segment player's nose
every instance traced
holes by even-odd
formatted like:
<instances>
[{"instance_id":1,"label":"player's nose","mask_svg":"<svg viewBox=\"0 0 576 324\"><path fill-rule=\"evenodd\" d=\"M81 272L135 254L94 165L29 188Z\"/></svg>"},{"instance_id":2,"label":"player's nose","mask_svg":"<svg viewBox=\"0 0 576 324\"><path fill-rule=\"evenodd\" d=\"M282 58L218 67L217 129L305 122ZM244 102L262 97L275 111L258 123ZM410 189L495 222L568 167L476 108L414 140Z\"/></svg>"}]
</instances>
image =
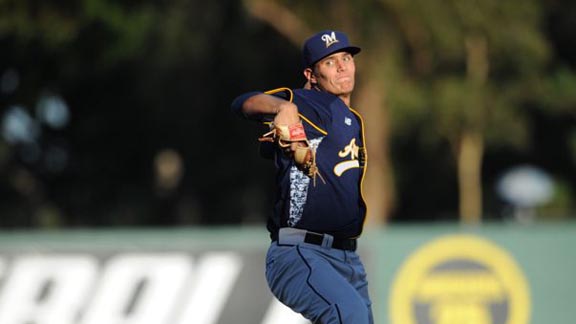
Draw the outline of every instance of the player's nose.
<instances>
[{"instance_id":1,"label":"player's nose","mask_svg":"<svg viewBox=\"0 0 576 324\"><path fill-rule=\"evenodd\" d=\"M337 70L340 71L344 71L345 69L345 65L343 61L341 60L337 60Z\"/></svg>"}]
</instances>

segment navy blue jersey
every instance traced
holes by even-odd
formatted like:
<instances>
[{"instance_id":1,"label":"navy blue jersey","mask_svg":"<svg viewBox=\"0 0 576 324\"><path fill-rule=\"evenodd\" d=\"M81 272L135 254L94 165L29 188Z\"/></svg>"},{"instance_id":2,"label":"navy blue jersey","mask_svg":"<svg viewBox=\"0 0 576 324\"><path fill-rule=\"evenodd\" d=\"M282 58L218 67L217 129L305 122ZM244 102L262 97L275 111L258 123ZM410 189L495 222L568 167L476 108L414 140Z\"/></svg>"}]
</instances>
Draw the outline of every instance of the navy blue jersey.
<instances>
[{"instance_id":1,"label":"navy blue jersey","mask_svg":"<svg viewBox=\"0 0 576 324\"><path fill-rule=\"evenodd\" d=\"M276 92L275 95L281 96L297 105L310 144L316 151L316 162L323 181L317 178L315 182L296 167L293 161L276 148L275 160L277 171L277 197L273 218L268 221L268 229L273 234L281 227L292 227L330 234L339 238L352 238L360 235L366 215L366 207L362 194L362 182L366 169L366 156L364 132L362 119L359 114L334 95L314 90L297 89L293 90L282 88L282 92Z\"/></svg>"}]
</instances>

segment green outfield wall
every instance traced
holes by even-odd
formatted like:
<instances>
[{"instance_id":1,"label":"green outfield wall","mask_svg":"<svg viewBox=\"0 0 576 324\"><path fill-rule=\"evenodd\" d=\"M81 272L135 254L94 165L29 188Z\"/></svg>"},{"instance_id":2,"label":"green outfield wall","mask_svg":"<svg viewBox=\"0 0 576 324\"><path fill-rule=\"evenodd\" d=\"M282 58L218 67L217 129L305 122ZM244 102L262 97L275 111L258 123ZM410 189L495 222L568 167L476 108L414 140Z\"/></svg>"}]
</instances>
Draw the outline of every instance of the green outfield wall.
<instances>
[{"instance_id":1,"label":"green outfield wall","mask_svg":"<svg viewBox=\"0 0 576 324\"><path fill-rule=\"evenodd\" d=\"M0 232L0 324L298 324L309 323L276 301L269 292L264 279L264 257L268 244L268 234L261 228L235 227L211 229L83 230L44 232ZM490 224L479 227L464 227L453 225L392 226L379 230L367 230L358 244L369 274L376 323L405 324L554 324L576 323L576 223L562 223L530 226Z\"/></svg>"}]
</instances>

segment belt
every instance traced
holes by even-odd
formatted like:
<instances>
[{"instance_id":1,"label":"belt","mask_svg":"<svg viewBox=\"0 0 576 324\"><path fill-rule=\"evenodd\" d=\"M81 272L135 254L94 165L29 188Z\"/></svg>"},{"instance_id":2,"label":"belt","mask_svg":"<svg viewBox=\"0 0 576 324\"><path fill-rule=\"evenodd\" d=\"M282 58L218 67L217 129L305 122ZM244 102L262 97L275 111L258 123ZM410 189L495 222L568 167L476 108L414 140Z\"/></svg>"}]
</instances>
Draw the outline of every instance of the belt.
<instances>
[{"instance_id":1,"label":"belt","mask_svg":"<svg viewBox=\"0 0 576 324\"><path fill-rule=\"evenodd\" d=\"M282 245L286 244L291 245L295 245L299 243L307 243L325 247L351 251L355 251L357 248L357 240L349 238L336 238L328 234L319 233L293 228L281 228L278 232L272 235L272 241L278 241L278 244Z\"/></svg>"}]
</instances>

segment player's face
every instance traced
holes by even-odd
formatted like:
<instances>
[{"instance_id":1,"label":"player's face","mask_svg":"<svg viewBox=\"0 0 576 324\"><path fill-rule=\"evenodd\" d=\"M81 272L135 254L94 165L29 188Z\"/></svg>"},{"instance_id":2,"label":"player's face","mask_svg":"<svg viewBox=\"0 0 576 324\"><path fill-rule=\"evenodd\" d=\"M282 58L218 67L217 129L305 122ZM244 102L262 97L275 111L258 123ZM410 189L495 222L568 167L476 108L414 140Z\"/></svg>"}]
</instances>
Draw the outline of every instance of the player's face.
<instances>
[{"instance_id":1,"label":"player's face","mask_svg":"<svg viewBox=\"0 0 576 324\"><path fill-rule=\"evenodd\" d=\"M317 85L322 90L338 96L348 96L353 92L355 81L355 65L353 57L350 53L344 52L338 52L327 57L316 63L314 70L310 73L310 82Z\"/></svg>"}]
</instances>

